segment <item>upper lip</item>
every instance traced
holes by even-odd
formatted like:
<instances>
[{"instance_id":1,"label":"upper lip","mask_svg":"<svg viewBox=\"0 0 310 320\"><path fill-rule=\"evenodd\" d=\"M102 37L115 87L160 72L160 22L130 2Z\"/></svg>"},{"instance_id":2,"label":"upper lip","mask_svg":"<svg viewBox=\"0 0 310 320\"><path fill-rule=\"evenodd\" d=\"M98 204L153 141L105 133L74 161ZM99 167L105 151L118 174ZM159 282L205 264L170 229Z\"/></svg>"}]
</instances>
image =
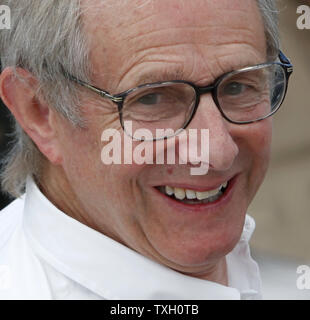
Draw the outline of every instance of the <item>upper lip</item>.
<instances>
[{"instance_id":1,"label":"upper lip","mask_svg":"<svg viewBox=\"0 0 310 320\"><path fill-rule=\"evenodd\" d=\"M177 183L173 182L161 183L162 184L155 186L157 187L168 186L176 188L180 188L194 190L194 191L203 192L213 190L218 188L223 184L226 182L229 182L235 176L233 176L226 179L223 179L214 181L207 183L192 184L186 183Z\"/></svg>"}]
</instances>

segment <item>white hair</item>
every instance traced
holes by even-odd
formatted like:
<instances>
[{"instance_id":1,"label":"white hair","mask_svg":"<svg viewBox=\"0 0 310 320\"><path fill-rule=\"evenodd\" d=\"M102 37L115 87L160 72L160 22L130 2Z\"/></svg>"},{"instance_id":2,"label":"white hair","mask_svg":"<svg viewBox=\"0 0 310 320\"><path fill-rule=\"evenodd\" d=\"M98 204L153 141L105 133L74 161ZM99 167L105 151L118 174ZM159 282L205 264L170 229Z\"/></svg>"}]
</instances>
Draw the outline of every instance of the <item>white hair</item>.
<instances>
[{"instance_id":1,"label":"white hair","mask_svg":"<svg viewBox=\"0 0 310 320\"><path fill-rule=\"evenodd\" d=\"M78 78L87 82L89 81L90 73L87 38L83 31L81 7L81 0L72 0L68 1L60 0L1 0L1 4L9 6L11 10L11 30L0 31L0 48L2 68L10 66L14 68L23 68L29 71L39 82L38 94L43 96L46 102L53 107L75 125L82 126L83 122L79 114L78 93L74 84L63 75L63 69ZM21 128L19 124L12 118L14 129L14 139L11 150L2 161L3 169L1 175L2 190L15 197L19 196L24 193L25 182L28 175L34 176L40 180L41 166L44 157L29 137ZM279 49L277 14L275 0L256 0L264 21L265 30L268 52L268 57L275 57Z\"/></svg>"}]
</instances>

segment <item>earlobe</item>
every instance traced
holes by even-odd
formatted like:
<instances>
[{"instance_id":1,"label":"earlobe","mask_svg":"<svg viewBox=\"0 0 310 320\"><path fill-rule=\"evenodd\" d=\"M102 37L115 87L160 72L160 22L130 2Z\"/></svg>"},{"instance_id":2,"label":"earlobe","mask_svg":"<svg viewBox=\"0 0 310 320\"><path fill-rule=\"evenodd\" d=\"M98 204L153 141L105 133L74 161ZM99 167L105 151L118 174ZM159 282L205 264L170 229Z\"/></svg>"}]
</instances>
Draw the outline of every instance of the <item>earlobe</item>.
<instances>
[{"instance_id":1,"label":"earlobe","mask_svg":"<svg viewBox=\"0 0 310 320\"><path fill-rule=\"evenodd\" d=\"M7 68L0 74L0 95L3 101L20 125L50 162L54 164L61 164L61 159L56 129L53 125L54 121L55 111L48 106L43 99L37 96L38 82L29 72L23 69L18 69L15 71L11 68Z\"/></svg>"}]
</instances>

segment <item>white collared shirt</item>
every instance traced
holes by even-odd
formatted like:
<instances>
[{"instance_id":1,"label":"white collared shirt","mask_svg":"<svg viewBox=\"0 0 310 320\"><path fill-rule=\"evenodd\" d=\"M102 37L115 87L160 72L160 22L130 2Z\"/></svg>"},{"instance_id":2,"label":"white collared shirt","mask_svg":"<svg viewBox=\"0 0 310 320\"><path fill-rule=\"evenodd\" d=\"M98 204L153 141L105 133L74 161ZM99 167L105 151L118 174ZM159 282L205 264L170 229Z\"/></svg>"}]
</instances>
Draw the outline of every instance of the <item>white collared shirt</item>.
<instances>
[{"instance_id":1,"label":"white collared shirt","mask_svg":"<svg viewBox=\"0 0 310 320\"><path fill-rule=\"evenodd\" d=\"M261 283L258 266L251 256L248 242L255 228L255 222L250 216L246 217L243 233L239 242L232 252L226 256L228 271L229 287L212 282L184 275L151 260L79 222L57 209L41 192L32 179L28 178L25 195L16 200L0 212L0 299L113 299L117 300L156 299L186 300L231 299L261 299Z\"/></svg>"}]
</instances>

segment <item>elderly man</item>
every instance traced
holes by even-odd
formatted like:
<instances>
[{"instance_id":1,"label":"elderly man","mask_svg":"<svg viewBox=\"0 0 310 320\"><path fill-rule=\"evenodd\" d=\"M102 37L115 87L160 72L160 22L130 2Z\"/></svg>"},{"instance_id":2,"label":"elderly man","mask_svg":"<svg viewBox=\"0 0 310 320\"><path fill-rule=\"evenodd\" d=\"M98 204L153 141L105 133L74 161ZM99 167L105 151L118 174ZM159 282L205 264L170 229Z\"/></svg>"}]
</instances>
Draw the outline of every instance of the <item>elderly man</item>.
<instances>
[{"instance_id":1,"label":"elderly man","mask_svg":"<svg viewBox=\"0 0 310 320\"><path fill-rule=\"evenodd\" d=\"M278 47L276 15L273 1L265 0L212 1L208 0L78 0L66 1L6 0L6 4L11 8L11 30L1 30L1 52L2 68L0 87L1 97L16 119L16 139L11 152L6 158L2 181L3 188L19 198L0 213L0 262L3 278L0 298L65 299L256 299L261 298L259 270L250 255L248 242L254 229L254 220L245 214L264 177L268 164L272 131L271 117L279 108L284 98L292 65ZM180 133L195 130L209 129L208 158L185 163L103 163L102 150L107 144L102 133L112 129L122 137L121 154L128 145L128 135L133 149L142 144L154 145L161 140L166 148L173 141L177 160L182 153ZM129 132L129 123L132 130L172 129L175 134L163 134L150 141L142 141ZM202 162L208 165L208 174L192 175L189 170L193 163L198 167Z\"/></svg>"}]
</instances>

